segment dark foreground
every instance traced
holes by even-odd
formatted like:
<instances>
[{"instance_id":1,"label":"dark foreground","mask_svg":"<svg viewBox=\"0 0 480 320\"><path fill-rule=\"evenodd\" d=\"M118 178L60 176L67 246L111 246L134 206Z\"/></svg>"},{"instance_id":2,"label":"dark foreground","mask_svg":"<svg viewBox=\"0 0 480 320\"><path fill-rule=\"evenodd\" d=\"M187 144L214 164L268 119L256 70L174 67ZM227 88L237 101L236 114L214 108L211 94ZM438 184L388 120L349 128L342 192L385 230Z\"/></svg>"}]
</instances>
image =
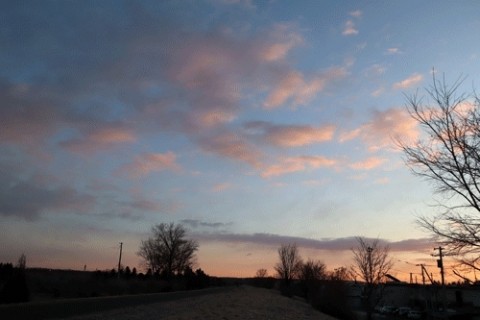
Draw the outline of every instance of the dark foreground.
<instances>
[{"instance_id":1,"label":"dark foreground","mask_svg":"<svg viewBox=\"0 0 480 320\"><path fill-rule=\"evenodd\" d=\"M231 287L220 287L218 288L211 288L198 290L164 293L148 294L124 296L92 298L56 300L52 301L24 303L5 305L0 305L0 319L5 320L28 320L57 319L66 318L79 315L88 314L101 313L120 308L129 308L137 306L190 298L203 295L218 294L227 292L234 289Z\"/></svg>"}]
</instances>

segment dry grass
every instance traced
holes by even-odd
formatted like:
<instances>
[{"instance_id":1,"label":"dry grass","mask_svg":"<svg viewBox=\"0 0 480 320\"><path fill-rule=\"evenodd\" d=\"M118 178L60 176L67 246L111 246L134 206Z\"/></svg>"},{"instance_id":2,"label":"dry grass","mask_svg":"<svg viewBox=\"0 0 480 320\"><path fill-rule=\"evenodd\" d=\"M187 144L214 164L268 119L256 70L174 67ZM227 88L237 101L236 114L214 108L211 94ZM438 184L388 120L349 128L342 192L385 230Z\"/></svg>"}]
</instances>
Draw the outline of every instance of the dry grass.
<instances>
[{"instance_id":1,"label":"dry grass","mask_svg":"<svg viewBox=\"0 0 480 320\"><path fill-rule=\"evenodd\" d=\"M321 313L302 301L281 296L278 291L242 286L224 292L198 296L172 301L163 302L140 306L120 309L94 314L69 318L71 320L98 320L102 319L129 320L155 320L159 319L172 320L190 320L195 319L228 320L235 319L254 320L258 319L266 320L270 319L281 320L333 320L334 318Z\"/></svg>"}]
</instances>

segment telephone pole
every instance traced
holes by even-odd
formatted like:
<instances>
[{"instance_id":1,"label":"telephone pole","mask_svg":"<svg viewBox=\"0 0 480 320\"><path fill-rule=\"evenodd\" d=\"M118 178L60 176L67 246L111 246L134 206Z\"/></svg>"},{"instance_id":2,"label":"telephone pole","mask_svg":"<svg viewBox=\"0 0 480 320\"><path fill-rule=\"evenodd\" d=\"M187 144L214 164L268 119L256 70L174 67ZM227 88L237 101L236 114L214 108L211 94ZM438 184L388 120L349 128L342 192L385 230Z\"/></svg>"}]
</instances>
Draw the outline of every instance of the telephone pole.
<instances>
[{"instance_id":1,"label":"telephone pole","mask_svg":"<svg viewBox=\"0 0 480 320\"><path fill-rule=\"evenodd\" d=\"M439 258L437 261L437 265L440 269L441 275L441 284L442 284L441 288L441 292L442 308L444 312L446 309L446 295L444 281L444 274L443 259L443 255L442 251L444 248L443 249L440 245L438 248L434 248L434 250L438 250L439 252Z\"/></svg>"},{"instance_id":2,"label":"telephone pole","mask_svg":"<svg viewBox=\"0 0 480 320\"><path fill-rule=\"evenodd\" d=\"M121 264L122 252L123 242L120 242L120 252L119 256L118 269L118 277L120 277Z\"/></svg>"},{"instance_id":3,"label":"telephone pole","mask_svg":"<svg viewBox=\"0 0 480 320\"><path fill-rule=\"evenodd\" d=\"M438 248L434 248L434 250L438 250L439 252L439 259L437 261L437 265L440 269L441 275L441 282L443 287L444 285L444 273L443 260L443 256L442 251L443 249L440 245Z\"/></svg>"}]
</instances>

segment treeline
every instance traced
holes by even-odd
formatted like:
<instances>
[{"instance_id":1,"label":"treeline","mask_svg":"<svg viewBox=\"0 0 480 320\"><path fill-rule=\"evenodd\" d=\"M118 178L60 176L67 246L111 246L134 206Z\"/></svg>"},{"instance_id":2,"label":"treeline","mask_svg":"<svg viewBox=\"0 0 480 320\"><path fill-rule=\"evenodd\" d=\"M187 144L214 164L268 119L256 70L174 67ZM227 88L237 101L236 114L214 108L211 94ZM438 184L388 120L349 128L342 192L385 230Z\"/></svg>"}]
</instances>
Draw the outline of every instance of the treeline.
<instances>
[{"instance_id":1,"label":"treeline","mask_svg":"<svg viewBox=\"0 0 480 320\"><path fill-rule=\"evenodd\" d=\"M194 270L188 266L181 272L169 277L160 273L155 273L150 270L144 273L138 272L136 268L124 267L119 272L115 269L100 271L55 270L40 268L25 268L24 257L22 263L15 266L11 263L0 263L0 304L15 303L34 301L42 301L54 299L99 297L104 296L127 295L201 289L213 286L221 286L226 284L222 279L209 276L200 268Z\"/></svg>"},{"instance_id":2,"label":"treeline","mask_svg":"<svg viewBox=\"0 0 480 320\"><path fill-rule=\"evenodd\" d=\"M146 273L138 273L136 268L131 269L127 265L124 269L123 266L119 271L112 269L108 271L100 271L98 270L94 272L94 276L98 279L110 279L139 280L156 280L169 284L162 288L162 291L183 290L203 289L213 285L217 286L222 284L221 279L207 275L200 267L194 271L191 267L185 267L183 271L170 275L164 272L154 272L149 268Z\"/></svg>"},{"instance_id":3,"label":"treeline","mask_svg":"<svg viewBox=\"0 0 480 320\"><path fill-rule=\"evenodd\" d=\"M30 292L27 284L25 267L26 261L25 255L22 255L19 260L19 261L15 267L12 263L0 263L0 304L11 303L15 303L26 302L30 300Z\"/></svg>"},{"instance_id":4,"label":"treeline","mask_svg":"<svg viewBox=\"0 0 480 320\"><path fill-rule=\"evenodd\" d=\"M115 269L100 271L80 271L37 269L27 269L28 281L33 296L38 299L79 298L154 293L200 289L212 286L217 286L222 285L221 280L208 275L200 269L195 270L187 269L183 272L179 273L168 279L160 274L148 271L145 273L138 272L136 268L124 267L119 272Z\"/></svg>"}]
</instances>

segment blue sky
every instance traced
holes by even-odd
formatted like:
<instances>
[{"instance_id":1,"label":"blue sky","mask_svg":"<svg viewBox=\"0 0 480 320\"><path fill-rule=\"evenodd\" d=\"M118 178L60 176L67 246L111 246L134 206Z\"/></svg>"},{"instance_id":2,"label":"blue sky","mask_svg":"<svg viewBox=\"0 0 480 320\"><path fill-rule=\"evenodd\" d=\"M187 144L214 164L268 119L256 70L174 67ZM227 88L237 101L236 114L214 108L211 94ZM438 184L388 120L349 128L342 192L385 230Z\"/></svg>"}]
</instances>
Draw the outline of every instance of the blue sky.
<instances>
[{"instance_id":1,"label":"blue sky","mask_svg":"<svg viewBox=\"0 0 480 320\"><path fill-rule=\"evenodd\" d=\"M213 0L199 1L5 1L0 4L0 140L0 258L13 262L24 252L31 266L102 269L115 267L119 242L124 242L124 265L140 267L140 259L136 254L141 240L146 238L152 225L163 222L183 223L199 242L198 265L212 275L250 276L261 267L273 272L277 249L281 243L297 242L303 256L323 260L329 269L350 264L355 235L388 240L396 260L395 275L406 278L415 262L430 261L434 244L426 240L430 236L416 227L416 215L434 212L432 186L411 175L394 140L415 141L422 133L405 111L406 96L431 85L432 67L450 83L462 75L467 77L460 89L468 92L479 83L479 5L474 1L367 1L257 1Z\"/></svg>"}]
</instances>

